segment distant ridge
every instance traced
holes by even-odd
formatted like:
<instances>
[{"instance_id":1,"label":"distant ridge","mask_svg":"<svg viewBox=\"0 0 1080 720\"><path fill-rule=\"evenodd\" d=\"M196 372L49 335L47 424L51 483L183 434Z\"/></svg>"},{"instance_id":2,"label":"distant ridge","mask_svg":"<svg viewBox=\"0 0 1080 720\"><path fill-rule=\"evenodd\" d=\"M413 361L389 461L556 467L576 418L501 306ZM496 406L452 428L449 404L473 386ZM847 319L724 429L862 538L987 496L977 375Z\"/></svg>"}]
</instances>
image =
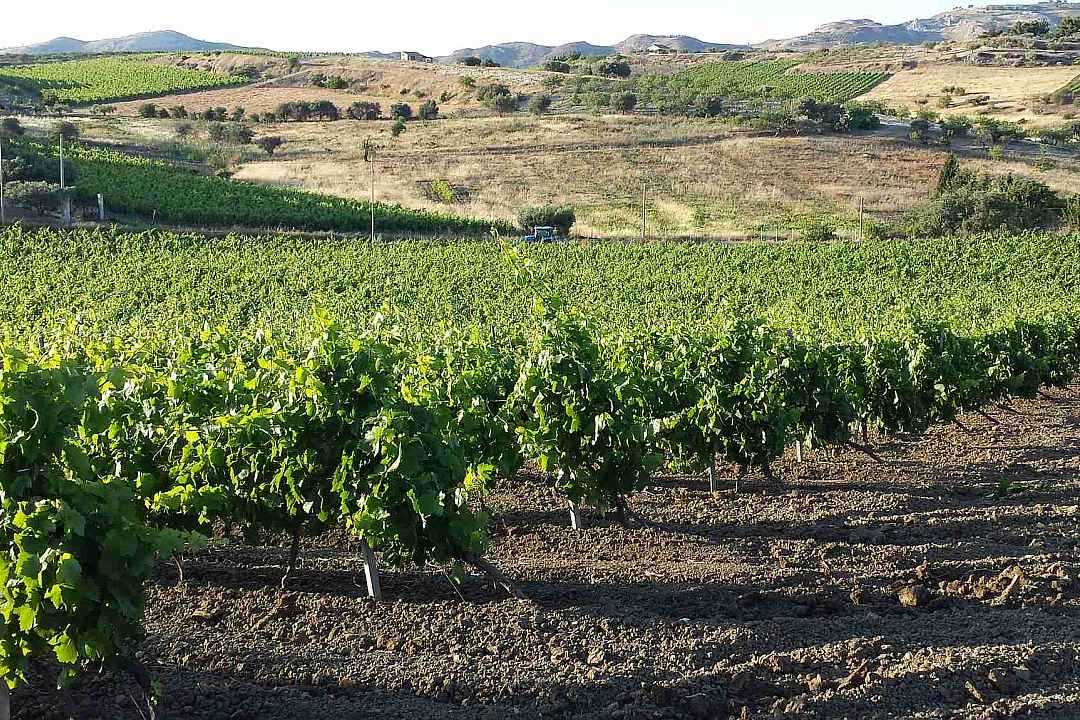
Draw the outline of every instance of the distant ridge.
<instances>
[{"instance_id":1,"label":"distant ridge","mask_svg":"<svg viewBox=\"0 0 1080 720\"><path fill-rule=\"evenodd\" d=\"M252 49L225 43L216 43L199 40L175 31L155 31L101 40L85 41L67 37L59 37L49 41L25 46L2 49L0 53L32 56L63 53L74 54L86 54L132 52L203 52Z\"/></svg>"},{"instance_id":2,"label":"distant ridge","mask_svg":"<svg viewBox=\"0 0 1080 720\"><path fill-rule=\"evenodd\" d=\"M849 20L826 24L805 35L781 40L770 40L756 46L768 50L811 50L866 43L907 44L918 44L926 42L961 41L973 40L988 32L1005 30L1020 20L1046 21L1052 26L1058 25L1063 17L1074 16L1080 17L1080 3L1060 2L1042 2L1033 4L1012 4L957 8L925 19L916 19L896 25L885 25L866 19Z\"/></svg>"},{"instance_id":3,"label":"distant ridge","mask_svg":"<svg viewBox=\"0 0 1080 720\"><path fill-rule=\"evenodd\" d=\"M705 42L692 37L679 35L672 36L640 34L632 36L613 46L596 45L582 41L556 46L548 46L525 42L516 42L462 49L439 59L445 63L456 63L469 56L473 56L494 61L505 67L522 68L537 66L557 56L576 52L585 57L594 57L625 53L642 52L655 43L665 45L678 52L701 52L714 50L745 49L745 45L722 44Z\"/></svg>"}]
</instances>

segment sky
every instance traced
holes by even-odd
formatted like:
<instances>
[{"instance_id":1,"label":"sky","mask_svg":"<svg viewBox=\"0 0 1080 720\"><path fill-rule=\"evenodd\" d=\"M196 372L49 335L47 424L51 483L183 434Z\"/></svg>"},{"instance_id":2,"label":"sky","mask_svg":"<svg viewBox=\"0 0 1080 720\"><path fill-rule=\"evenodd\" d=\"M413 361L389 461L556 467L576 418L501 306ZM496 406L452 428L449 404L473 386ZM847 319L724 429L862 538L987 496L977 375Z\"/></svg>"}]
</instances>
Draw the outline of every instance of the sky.
<instances>
[{"instance_id":1,"label":"sky","mask_svg":"<svg viewBox=\"0 0 1080 720\"><path fill-rule=\"evenodd\" d=\"M10 2L0 13L0 47L20 46L65 36L91 41L152 30L175 30L204 40L284 50L345 52L414 50L440 56L461 48L516 41L555 45L583 40L608 46L636 33L668 35L683 34L718 43L748 43L803 34L824 23L863 17L890 25L957 7L957 0L906 0L899 2L848 0L547 0L526 3L509 0L375 0L284 2L277 0L184 0L180 3L157 0L98 0L94 2L62 0L57 3Z\"/></svg>"}]
</instances>

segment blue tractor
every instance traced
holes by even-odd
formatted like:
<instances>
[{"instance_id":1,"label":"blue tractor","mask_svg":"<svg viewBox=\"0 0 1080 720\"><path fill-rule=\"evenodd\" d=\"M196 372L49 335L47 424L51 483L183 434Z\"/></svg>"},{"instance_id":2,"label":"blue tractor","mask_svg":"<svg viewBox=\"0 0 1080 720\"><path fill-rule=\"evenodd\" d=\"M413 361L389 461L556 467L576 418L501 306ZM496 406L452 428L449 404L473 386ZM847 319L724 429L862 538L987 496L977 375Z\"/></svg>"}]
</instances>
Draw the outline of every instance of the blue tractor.
<instances>
[{"instance_id":1,"label":"blue tractor","mask_svg":"<svg viewBox=\"0 0 1080 720\"><path fill-rule=\"evenodd\" d=\"M523 236L522 240L527 243L542 242L554 242L560 239L557 232L556 228L545 226L543 227L535 227L532 234Z\"/></svg>"}]
</instances>

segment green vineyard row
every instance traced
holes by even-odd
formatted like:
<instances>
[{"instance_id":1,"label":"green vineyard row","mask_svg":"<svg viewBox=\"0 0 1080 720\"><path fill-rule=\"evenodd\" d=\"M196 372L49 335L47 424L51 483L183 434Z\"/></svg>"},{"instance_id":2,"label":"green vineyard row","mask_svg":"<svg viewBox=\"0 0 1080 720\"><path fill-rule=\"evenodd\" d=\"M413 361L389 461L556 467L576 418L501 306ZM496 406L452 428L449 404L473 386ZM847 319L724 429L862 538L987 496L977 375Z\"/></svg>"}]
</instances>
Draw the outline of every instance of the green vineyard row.
<instances>
[{"instance_id":1,"label":"green vineyard row","mask_svg":"<svg viewBox=\"0 0 1080 720\"><path fill-rule=\"evenodd\" d=\"M60 663L64 682L85 665L127 664L141 636L145 589L156 560L195 546L215 523L301 535L341 526L379 552L385 565L475 562L491 540L481 499L495 479L512 477L525 462L533 462L569 501L619 509L663 465L694 470L711 467L716 458L765 470L792 444L807 448L850 445L856 421L890 433L919 433L994 401L1033 396L1044 385L1064 386L1080 371L1080 314L1063 312L1001 323L993 331L958 333L942 323L919 321L837 341L732 315L684 328L608 331L546 290L516 251L507 249L508 260L531 309L526 323L502 336L483 325L447 325L420 335L395 326L392 316L374 318L362 332L348 332L322 311L316 313L314 339L302 344L278 338L265 328L243 334L209 328L146 345L121 340L0 345L0 581L0 675L12 685L25 682L31 658L49 655Z\"/></svg>"},{"instance_id":2,"label":"green vineyard row","mask_svg":"<svg viewBox=\"0 0 1080 720\"><path fill-rule=\"evenodd\" d=\"M100 193L110 210L173 222L222 227L275 228L316 231L365 232L371 228L371 204L366 202L283 187L263 185L204 175L174 167L166 162L133 156L111 150L76 145L68 152L77 176L74 192L85 201L93 202ZM506 232L511 230L509 223L471 219L450 214L376 203L375 219L377 232L404 232L434 234L485 235L494 227Z\"/></svg>"},{"instance_id":3,"label":"green vineyard row","mask_svg":"<svg viewBox=\"0 0 1080 720\"><path fill-rule=\"evenodd\" d=\"M144 57L108 57L0 68L0 80L7 80L39 92L51 91L59 101L74 104L101 103L248 83L245 77L223 75L201 70L184 68L155 63Z\"/></svg>"},{"instance_id":4,"label":"green vineyard row","mask_svg":"<svg viewBox=\"0 0 1080 720\"><path fill-rule=\"evenodd\" d=\"M790 72L800 63L796 61L765 61L761 62L729 62L705 64L676 74L673 81L698 92L723 96L762 96L763 92L773 97L796 99L808 97L827 102L846 102L864 94L889 78L888 74L872 72L829 72L807 73Z\"/></svg>"}]
</instances>

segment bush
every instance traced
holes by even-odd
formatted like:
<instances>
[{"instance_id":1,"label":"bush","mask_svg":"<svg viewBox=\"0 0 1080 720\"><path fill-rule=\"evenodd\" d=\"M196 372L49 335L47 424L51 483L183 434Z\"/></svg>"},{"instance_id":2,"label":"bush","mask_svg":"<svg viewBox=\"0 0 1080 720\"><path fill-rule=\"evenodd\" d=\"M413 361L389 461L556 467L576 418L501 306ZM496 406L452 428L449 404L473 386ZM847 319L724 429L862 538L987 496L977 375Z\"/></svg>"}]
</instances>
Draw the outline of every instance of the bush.
<instances>
[{"instance_id":1,"label":"bush","mask_svg":"<svg viewBox=\"0 0 1080 720\"><path fill-rule=\"evenodd\" d=\"M40 181L18 181L5 184L4 190L7 201L16 206L28 208L40 213L56 211L59 207L60 193L59 185Z\"/></svg>"},{"instance_id":2,"label":"bush","mask_svg":"<svg viewBox=\"0 0 1080 720\"><path fill-rule=\"evenodd\" d=\"M351 119L368 121L377 120L381 114L381 106L377 103L362 101L357 101L348 107L347 114Z\"/></svg>"},{"instance_id":3,"label":"bush","mask_svg":"<svg viewBox=\"0 0 1080 720\"><path fill-rule=\"evenodd\" d=\"M1066 204L1065 211L1063 215L1063 221L1066 226L1073 231L1080 232L1080 195L1069 199Z\"/></svg>"},{"instance_id":4,"label":"bush","mask_svg":"<svg viewBox=\"0 0 1080 720\"><path fill-rule=\"evenodd\" d=\"M59 177L59 163L56 157L27 150L21 147L15 147L10 149L6 148L3 164L5 182L56 182ZM72 182L76 176L70 158L65 158L64 166L65 182Z\"/></svg>"},{"instance_id":5,"label":"bush","mask_svg":"<svg viewBox=\"0 0 1080 720\"><path fill-rule=\"evenodd\" d=\"M503 96L509 96L511 93L508 86L501 84L487 84L480 87L477 93L477 98L483 103L493 104L496 98Z\"/></svg>"},{"instance_id":6,"label":"bush","mask_svg":"<svg viewBox=\"0 0 1080 720\"><path fill-rule=\"evenodd\" d=\"M408 103L397 103L391 106L391 117L403 121L412 119L413 115L413 109Z\"/></svg>"},{"instance_id":7,"label":"bush","mask_svg":"<svg viewBox=\"0 0 1080 720\"><path fill-rule=\"evenodd\" d=\"M628 113L633 111L637 105L638 100L636 95L631 92L623 92L614 94L611 98L611 108L617 112Z\"/></svg>"},{"instance_id":8,"label":"bush","mask_svg":"<svg viewBox=\"0 0 1080 720\"><path fill-rule=\"evenodd\" d=\"M439 107L435 101L429 99L419 107L418 115L421 120L433 120L438 118L439 114Z\"/></svg>"},{"instance_id":9,"label":"bush","mask_svg":"<svg viewBox=\"0 0 1080 720\"><path fill-rule=\"evenodd\" d=\"M554 227L559 235L564 237L569 236L571 229L576 221L576 214L572 206L565 205L561 206L547 205L548 206L528 207L524 208L520 211L518 219L521 230L530 234L537 227Z\"/></svg>"},{"instance_id":10,"label":"bush","mask_svg":"<svg viewBox=\"0 0 1080 720\"><path fill-rule=\"evenodd\" d=\"M8 117L0 121L0 137L7 138L14 138L23 136L25 131L19 120L13 117Z\"/></svg>"},{"instance_id":11,"label":"bush","mask_svg":"<svg viewBox=\"0 0 1080 720\"><path fill-rule=\"evenodd\" d=\"M529 111L533 114L538 116L546 114L552 106L553 100L550 95L542 94L531 96L528 106Z\"/></svg>"},{"instance_id":12,"label":"bush","mask_svg":"<svg viewBox=\"0 0 1080 720\"><path fill-rule=\"evenodd\" d=\"M482 67L489 68L497 68L502 66L499 63L489 58L484 58L481 63Z\"/></svg>"},{"instance_id":13,"label":"bush","mask_svg":"<svg viewBox=\"0 0 1080 720\"><path fill-rule=\"evenodd\" d=\"M469 56L462 59L462 64L469 67L479 67L483 64L481 58L474 56Z\"/></svg>"},{"instance_id":14,"label":"bush","mask_svg":"<svg viewBox=\"0 0 1080 720\"><path fill-rule=\"evenodd\" d=\"M597 75L608 77L629 78L632 73L632 68L627 62L619 60L607 61L597 63L593 71Z\"/></svg>"},{"instance_id":15,"label":"bush","mask_svg":"<svg viewBox=\"0 0 1080 720\"><path fill-rule=\"evenodd\" d=\"M1050 33L1050 26L1048 22L1043 20L1019 20L1009 29L1009 34L1014 35L1033 35L1037 37L1041 37Z\"/></svg>"},{"instance_id":16,"label":"bush","mask_svg":"<svg viewBox=\"0 0 1080 720\"><path fill-rule=\"evenodd\" d=\"M74 140L79 138L80 132L77 126L70 122L66 121L61 121L55 128L55 134L60 137L66 140Z\"/></svg>"},{"instance_id":17,"label":"bush","mask_svg":"<svg viewBox=\"0 0 1080 720\"><path fill-rule=\"evenodd\" d=\"M520 97L509 95L500 95L495 97L491 104L492 108L499 114L508 114L516 112L519 108L520 102Z\"/></svg>"},{"instance_id":18,"label":"bush","mask_svg":"<svg viewBox=\"0 0 1080 720\"><path fill-rule=\"evenodd\" d=\"M552 72L567 74L572 71L572 67L569 63L557 60L551 60L544 64L543 69Z\"/></svg>"},{"instance_id":19,"label":"bush","mask_svg":"<svg viewBox=\"0 0 1080 720\"><path fill-rule=\"evenodd\" d=\"M180 122L175 126L174 131L177 137L182 139L191 135L194 129L191 123L187 122Z\"/></svg>"},{"instance_id":20,"label":"bush","mask_svg":"<svg viewBox=\"0 0 1080 720\"><path fill-rule=\"evenodd\" d=\"M799 224L799 230L801 238L805 241L810 242L826 242L836 239L836 234L835 227L828 219L817 217L809 217L801 220Z\"/></svg>"},{"instance_id":21,"label":"bush","mask_svg":"<svg viewBox=\"0 0 1080 720\"><path fill-rule=\"evenodd\" d=\"M405 132L407 128L405 119L399 115L395 120L391 128L391 135L396 138Z\"/></svg>"},{"instance_id":22,"label":"bush","mask_svg":"<svg viewBox=\"0 0 1080 720\"><path fill-rule=\"evenodd\" d=\"M275 152L283 143L282 137L274 136L264 136L257 139L255 143L259 148L265 152L267 156L272 156Z\"/></svg>"},{"instance_id":23,"label":"bush","mask_svg":"<svg viewBox=\"0 0 1080 720\"><path fill-rule=\"evenodd\" d=\"M1018 232L1046 227L1061 221L1066 209L1065 202L1045 184L1032 179L1014 176L990 176L962 169L955 158L951 156L941 173L935 198L912 213L907 222L908 234L922 236L937 236L1003 230Z\"/></svg>"},{"instance_id":24,"label":"bush","mask_svg":"<svg viewBox=\"0 0 1080 720\"><path fill-rule=\"evenodd\" d=\"M137 113L139 117L149 119L158 117L158 110L155 104L151 103L144 103L139 106Z\"/></svg>"}]
</instances>

